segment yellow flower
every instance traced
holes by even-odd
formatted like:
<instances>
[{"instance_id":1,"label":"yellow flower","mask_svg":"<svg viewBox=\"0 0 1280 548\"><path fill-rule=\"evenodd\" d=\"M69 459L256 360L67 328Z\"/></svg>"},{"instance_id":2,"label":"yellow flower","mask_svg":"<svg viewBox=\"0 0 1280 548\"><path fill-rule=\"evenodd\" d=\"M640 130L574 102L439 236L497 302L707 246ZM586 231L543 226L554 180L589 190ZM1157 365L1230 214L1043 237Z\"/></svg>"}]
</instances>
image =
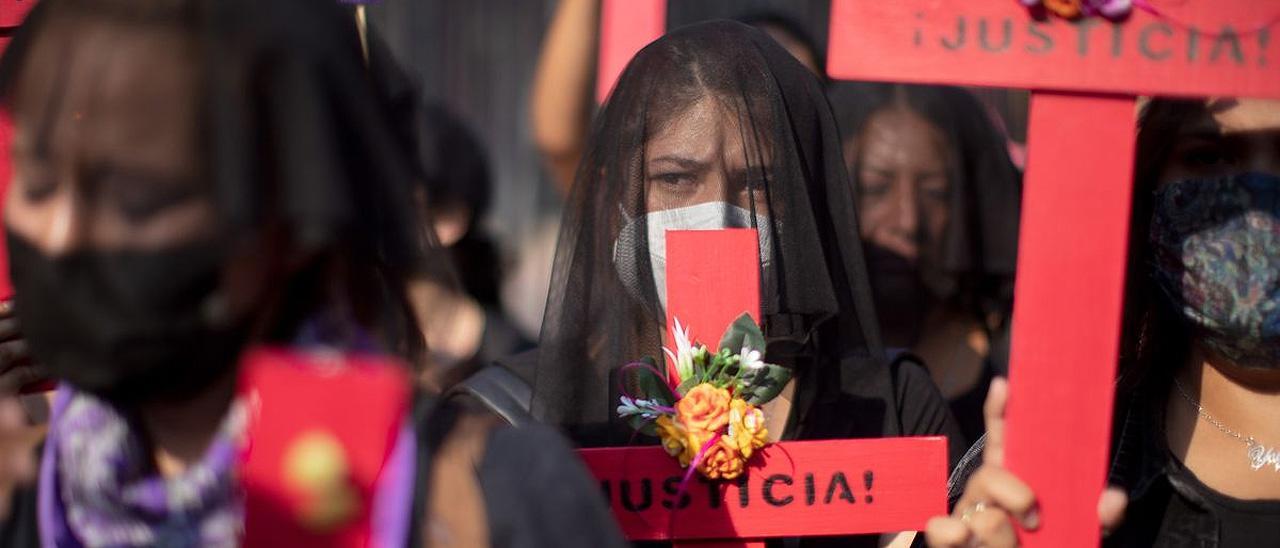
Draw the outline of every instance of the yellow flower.
<instances>
[{"instance_id":1,"label":"yellow flower","mask_svg":"<svg viewBox=\"0 0 1280 548\"><path fill-rule=\"evenodd\" d=\"M678 457L682 467L688 467L697 455L698 452L711 440L715 433L701 430L689 430L686 432L685 445L685 451Z\"/></svg>"},{"instance_id":2,"label":"yellow flower","mask_svg":"<svg viewBox=\"0 0 1280 548\"><path fill-rule=\"evenodd\" d=\"M677 419L688 432L717 432L726 426L728 419L728 409L731 397L727 389L716 387L708 383L703 383L694 387L676 403L676 413Z\"/></svg>"},{"instance_id":3,"label":"yellow flower","mask_svg":"<svg viewBox=\"0 0 1280 548\"><path fill-rule=\"evenodd\" d=\"M685 445L686 433L683 427L669 416L663 415L656 419L655 424L663 447L672 457L681 457L686 450Z\"/></svg>"},{"instance_id":4,"label":"yellow flower","mask_svg":"<svg viewBox=\"0 0 1280 548\"><path fill-rule=\"evenodd\" d=\"M698 467L700 474L709 479L719 479L730 480L740 476L745 469L745 459L738 451L734 444L726 438L722 437L708 449Z\"/></svg>"},{"instance_id":5,"label":"yellow flower","mask_svg":"<svg viewBox=\"0 0 1280 548\"><path fill-rule=\"evenodd\" d=\"M767 432L763 412L758 408L740 399L733 399L730 405L728 420L728 429L726 439L735 446L745 459L749 459L755 450L762 448L767 443Z\"/></svg>"}]
</instances>

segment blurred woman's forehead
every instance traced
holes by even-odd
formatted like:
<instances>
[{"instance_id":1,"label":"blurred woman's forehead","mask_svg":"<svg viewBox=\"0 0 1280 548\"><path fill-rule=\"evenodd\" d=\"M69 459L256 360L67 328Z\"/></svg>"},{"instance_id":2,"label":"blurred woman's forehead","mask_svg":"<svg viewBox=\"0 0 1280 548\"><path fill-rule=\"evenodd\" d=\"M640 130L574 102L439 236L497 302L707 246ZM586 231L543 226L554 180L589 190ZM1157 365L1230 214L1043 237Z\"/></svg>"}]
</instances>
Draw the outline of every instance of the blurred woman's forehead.
<instances>
[{"instance_id":1,"label":"blurred woman's forehead","mask_svg":"<svg viewBox=\"0 0 1280 548\"><path fill-rule=\"evenodd\" d=\"M23 147L47 148L53 154L63 147L74 145L85 161L108 161L168 177L194 176L200 131L200 79L199 60L194 41L180 29L95 21L89 16L70 15L49 25L34 45L14 92L14 117Z\"/></svg>"}]
</instances>

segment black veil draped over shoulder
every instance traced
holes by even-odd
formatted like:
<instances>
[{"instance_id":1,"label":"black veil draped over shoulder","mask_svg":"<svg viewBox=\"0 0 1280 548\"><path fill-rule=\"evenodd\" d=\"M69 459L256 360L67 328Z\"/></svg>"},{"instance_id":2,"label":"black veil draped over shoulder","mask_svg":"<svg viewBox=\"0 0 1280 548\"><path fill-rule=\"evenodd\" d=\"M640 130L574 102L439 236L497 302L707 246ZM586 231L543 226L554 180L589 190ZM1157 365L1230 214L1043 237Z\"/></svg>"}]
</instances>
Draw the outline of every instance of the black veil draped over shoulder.
<instances>
[{"instance_id":1,"label":"black veil draped over shoulder","mask_svg":"<svg viewBox=\"0 0 1280 548\"><path fill-rule=\"evenodd\" d=\"M580 445L622 445L632 434L614 414L619 390L613 378L619 366L644 356L660 358L664 327L663 228L755 227L760 231L762 324L768 342L767 359L797 370L797 389L785 438L881 437L903 434L891 371L884 357L869 291L852 195L834 119L819 81L765 33L737 22L717 21L676 29L643 49L626 68L596 120L589 145L568 200L560 234L533 381L532 412L538 419L564 427ZM709 215L721 224L708 227Z\"/></svg>"},{"instance_id":2,"label":"black veil draped over shoulder","mask_svg":"<svg viewBox=\"0 0 1280 548\"><path fill-rule=\"evenodd\" d=\"M423 350L420 332L402 294L406 276L428 276L448 280L451 274L446 257L430 234L424 234L409 196L415 173L410 140L392 129L392 106L372 83L361 57L361 44L350 14L335 2L304 0L175 0L156 2L137 0L44 0L35 6L0 61L0 92L6 105L12 103L16 80L22 77L28 61L70 67L69 53L33 55L42 41L70 41L83 23L141 30L149 28L176 30L192 38L199 63L203 175L211 183L227 241L253 237L268 228L278 231L307 266L283 289L278 320L266 337L288 342L303 322L332 319L337 325L320 327L331 332L338 345L356 333L342 334L353 320L390 348L411 357Z\"/></svg>"}]
</instances>

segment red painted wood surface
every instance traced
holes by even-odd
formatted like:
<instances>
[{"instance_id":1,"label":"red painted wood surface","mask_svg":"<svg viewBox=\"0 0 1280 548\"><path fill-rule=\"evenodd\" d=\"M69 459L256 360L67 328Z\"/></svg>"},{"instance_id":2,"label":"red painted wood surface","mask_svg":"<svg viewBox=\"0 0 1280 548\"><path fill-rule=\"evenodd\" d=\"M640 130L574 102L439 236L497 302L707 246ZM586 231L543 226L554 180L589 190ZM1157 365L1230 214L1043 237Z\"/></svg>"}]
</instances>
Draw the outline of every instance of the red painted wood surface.
<instances>
[{"instance_id":1,"label":"red painted wood surface","mask_svg":"<svg viewBox=\"0 0 1280 548\"><path fill-rule=\"evenodd\" d=\"M296 352L280 349L261 349L251 352L241 364L240 391L249 408L247 443L240 469L246 511L244 538L245 547L308 546L367 546L372 532L370 509L375 485L408 413L410 380L405 367L385 357ZM319 432L340 442L348 471L344 482L357 497L358 507L352 518L327 531L304 525L298 517L301 507L318 498L316 492L306 493L290 482L285 455L302 436Z\"/></svg>"},{"instance_id":2,"label":"red painted wood surface","mask_svg":"<svg viewBox=\"0 0 1280 548\"><path fill-rule=\"evenodd\" d=\"M1024 190L1011 353L1011 389L1007 410L1006 465L1028 483L1037 494L1044 519L1039 532L1023 535L1026 546L1090 546L1098 543L1096 502L1106 480L1115 368L1119 342L1133 164L1135 100L1127 97L1105 97L1036 93L1031 102L1029 144L1031 148Z\"/></svg>"},{"instance_id":3,"label":"red painted wood surface","mask_svg":"<svg viewBox=\"0 0 1280 548\"><path fill-rule=\"evenodd\" d=\"M0 0L0 29L11 29L20 25L25 18L27 14L34 6L38 2L35 0Z\"/></svg>"},{"instance_id":4,"label":"red painted wood surface","mask_svg":"<svg viewBox=\"0 0 1280 548\"><path fill-rule=\"evenodd\" d=\"M676 494L685 470L659 446L580 450L580 455L608 493L610 505L628 539L639 540L762 538L784 536L845 535L921 529L929 517L946 512L947 446L943 437L781 442L770 446L751 461L748 473L737 480L712 484L696 478L689 483L687 505L680 509Z\"/></svg>"},{"instance_id":5,"label":"red painted wood surface","mask_svg":"<svg viewBox=\"0 0 1280 548\"><path fill-rule=\"evenodd\" d=\"M1233 95L1280 97L1280 0L1151 0L1160 16L1136 8L1127 22L1115 24L1096 17L1072 23L1053 16L1038 22L1015 0L956 1L952 0L832 0L828 73L835 79L884 80L1120 93L1131 95Z\"/></svg>"},{"instance_id":6,"label":"red painted wood surface","mask_svg":"<svg viewBox=\"0 0 1280 548\"><path fill-rule=\"evenodd\" d=\"M638 51L664 33L666 25L666 0L602 0L596 96L598 102L603 102L627 64Z\"/></svg>"},{"instance_id":7,"label":"red painted wood surface","mask_svg":"<svg viewBox=\"0 0 1280 548\"><path fill-rule=\"evenodd\" d=\"M13 34L31 8L35 6L36 0L0 0L0 53L6 48ZM3 211L4 202L11 176L10 145L12 138L12 124L7 112L0 112L0 211ZM13 292L9 274L7 252L4 242L0 240L0 299L9 299Z\"/></svg>"},{"instance_id":8,"label":"red painted wood surface","mask_svg":"<svg viewBox=\"0 0 1280 548\"><path fill-rule=\"evenodd\" d=\"M674 352L676 348L673 332L676 318L688 330L694 341L702 342L714 351L727 327L745 311L758 321L760 295L758 237L756 229L723 229L719 230L671 230L666 233L667 295L667 332L666 346Z\"/></svg>"}]
</instances>

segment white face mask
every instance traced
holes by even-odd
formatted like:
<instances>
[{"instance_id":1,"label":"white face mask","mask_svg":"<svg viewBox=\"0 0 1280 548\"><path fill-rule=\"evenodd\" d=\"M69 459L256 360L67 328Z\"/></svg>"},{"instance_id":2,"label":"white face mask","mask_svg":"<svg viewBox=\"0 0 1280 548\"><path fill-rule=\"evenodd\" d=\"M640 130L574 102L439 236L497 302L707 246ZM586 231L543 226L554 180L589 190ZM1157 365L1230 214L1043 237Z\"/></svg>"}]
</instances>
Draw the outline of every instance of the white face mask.
<instances>
[{"instance_id":1,"label":"white face mask","mask_svg":"<svg viewBox=\"0 0 1280 548\"><path fill-rule=\"evenodd\" d=\"M647 230L648 251L653 283L664 317L666 308L666 231L671 230L715 230L729 228L752 228L752 216L749 210L723 202L717 201L679 208L650 212L643 217L629 220L620 232L613 249L615 267L622 282L636 298L643 300L645 292L639 276L640 264L636 255L642 247L641 218ZM772 279L772 239L769 217L757 214L760 260L762 271L761 287L768 287Z\"/></svg>"}]
</instances>

